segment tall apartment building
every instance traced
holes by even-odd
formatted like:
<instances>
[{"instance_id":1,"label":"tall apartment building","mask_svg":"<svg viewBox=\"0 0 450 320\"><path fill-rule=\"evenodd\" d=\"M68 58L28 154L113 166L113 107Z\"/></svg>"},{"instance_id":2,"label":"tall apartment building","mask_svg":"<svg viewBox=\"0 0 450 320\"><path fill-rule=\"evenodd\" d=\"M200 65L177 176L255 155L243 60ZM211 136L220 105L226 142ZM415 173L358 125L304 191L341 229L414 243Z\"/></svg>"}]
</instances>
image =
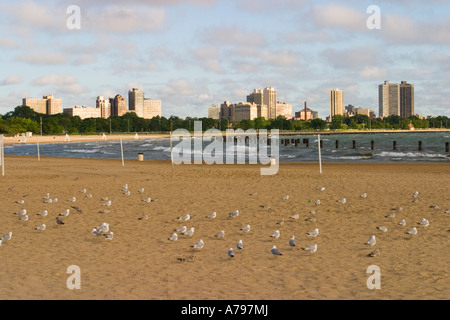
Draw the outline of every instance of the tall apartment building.
<instances>
[{"instance_id":1,"label":"tall apartment building","mask_svg":"<svg viewBox=\"0 0 450 320\"><path fill-rule=\"evenodd\" d=\"M282 103L277 101L276 106L275 118L281 115L282 116L283 116L288 120L292 119L293 115L292 105L284 102Z\"/></svg>"},{"instance_id":2,"label":"tall apartment building","mask_svg":"<svg viewBox=\"0 0 450 320\"><path fill-rule=\"evenodd\" d=\"M102 96L98 96L96 102L96 108L99 108L100 110L100 117L103 118L107 119L108 118L111 116L111 104L109 99L107 100Z\"/></svg>"},{"instance_id":3,"label":"tall apartment building","mask_svg":"<svg viewBox=\"0 0 450 320\"><path fill-rule=\"evenodd\" d=\"M81 118L81 119L94 118L100 118L101 116L101 108L94 107L76 106L73 108L64 108L64 114L67 114L73 117L73 116L77 116Z\"/></svg>"},{"instance_id":4,"label":"tall apartment building","mask_svg":"<svg viewBox=\"0 0 450 320\"><path fill-rule=\"evenodd\" d=\"M135 111L139 118L144 116L144 100L145 100L144 96L144 92L136 88L134 88L128 92L128 98L129 108L127 108L131 111Z\"/></svg>"},{"instance_id":5,"label":"tall apartment building","mask_svg":"<svg viewBox=\"0 0 450 320\"><path fill-rule=\"evenodd\" d=\"M275 88L267 87L264 89L254 89L253 93L247 96L247 102L256 104L257 105L265 105L268 110L267 115L263 114L262 116L266 119L271 119L276 118L276 111L277 105L276 92ZM292 118L292 111L291 116Z\"/></svg>"},{"instance_id":6,"label":"tall apartment building","mask_svg":"<svg viewBox=\"0 0 450 320\"><path fill-rule=\"evenodd\" d=\"M344 114L343 103L343 91L338 89L332 89L330 93L330 119L332 119L334 115L342 115Z\"/></svg>"},{"instance_id":7,"label":"tall apartment building","mask_svg":"<svg viewBox=\"0 0 450 320\"><path fill-rule=\"evenodd\" d=\"M255 103L249 102L241 102L237 104L232 104L228 101L226 101L220 105L220 119L225 120L231 121L253 120L257 118L262 116L262 114L267 114L267 106L263 105L259 105Z\"/></svg>"},{"instance_id":8,"label":"tall apartment building","mask_svg":"<svg viewBox=\"0 0 450 320\"><path fill-rule=\"evenodd\" d=\"M111 107L111 115L114 116L121 116L128 112L127 105L127 100L119 94L118 94L113 98L109 99Z\"/></svg>"},{"instance_id":9,"label":"tall apartment building","mask_svg":"<svg viewBox=\"0 0 450 320\"><path fill-rule=\"evenodd\" d=\"M389 81L385 81L384 84L379 84L379 116L384 117L392 115L395 115L403 117L408 117L414 115L414 86L403 81L399 84L390 83Z\"/></svg>"},{"instance_id":10,"label":"tall apartment building","mask_svg":"<svg viewBox=\"0 0 450 320\"><path fill-rule=\"evenodd\" d=\"M161 100L157 99L144 98L144 108L142 117L146 119L150 119L158 116L161 117Z\"/></svg>"},{"instance_id":11,"label":"tall apartment building","mask_svg":"<svg viewBox=\"0 0 450 320\"><path fill-rule=\"evenodd\" d=\"M55 99L53 95L43 96L43 99L27 98L23 98L21 104L29 107L38 113L47 114L51 115L61 113L63 112L62 105L62 99Z\"/></svg>"},{"instance_id":12,"label":"tall apartment building","mask_svg":"<svg viewBox=\"0 0 450 320\"><path fill-rule=\"evenodd\" d=\"M220 105L213 105L209 108L208 109L208 118L214 119L216 120L220 119Z\"/></svg>"}]
</instances>

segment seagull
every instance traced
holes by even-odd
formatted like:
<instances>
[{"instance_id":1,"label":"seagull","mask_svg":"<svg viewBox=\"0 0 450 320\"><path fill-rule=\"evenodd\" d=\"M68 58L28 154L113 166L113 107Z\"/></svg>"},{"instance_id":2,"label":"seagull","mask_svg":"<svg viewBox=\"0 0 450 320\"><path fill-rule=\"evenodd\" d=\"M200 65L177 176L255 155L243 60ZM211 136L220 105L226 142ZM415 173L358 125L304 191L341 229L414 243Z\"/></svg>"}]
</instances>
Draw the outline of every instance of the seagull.
<instances>
[{"instance_id":1,"label":"seagull","mask_svg":"<svg viewBox=\"0 0 450 320\"><path fill-rule=\"evenodd\" d=\"M430 208L438 210L440 210L440 207L436 205L431 205Z\"/></svg>"},{"instance_id":2,"label":"seagull","mask_svg":"<svg viewBox=\"0 0 450 320\"><path fill-rule=\"evenodd\" d=\"M178 239L178 235L177 233L173 233L168 239L168 240L173 241L177 241Z\"/></svg>"},{"instance_id":3,"label":"seagull","mask_svg":"<svg viewBox=\"0 0 450 320\"><path fill-rule=\"evenodd\" d=\"M304 220L306 221L315 222L316 221L316 217L309 217Z\"/></svg>"},{"instance_id":4,"label":"seagull","mask_svg":"<svg viewBox=\"0 0 450 320\"><path fill-rule=\"evenodd\" d=\"M112 231L107 234L102 235L104 236L106 240L112 240L113 238L113 233Z\"/></svg>"},{"instance_id":5,"label":"seagull","mask_svg":"<svg viewBox=\"0 0 450 320\"><path fill-rule=\"evenodd\" d=\"M370 253L369 252L368 256L372 257L380 255L380 251L378 248L376 249Z\"/></svg>"},{"instance_id":6,"label":"seagull","mask_svg":"<svg viewBox=\"0 0 450 320\"><path fill-rule=\"evenodd\" d=\"M184 216L178 218L178 220L182 221L186 221L190 220L191 217L190 214L188 214Z\"/></svg>"},{"instance_id":7,"label":"seagull","mask_svg":"<svg viewBox=\"0 0 450 320\"><path fill-rule=\"evenodd\" d=\"M48 215L48 212L49 211L45 210L37 214L44 217Z\"/></svg>"},{"instance_id":8,"label":"seagull","mask_svg":"<svg viewBox=\"0 0 450 320\"><path fill-rule=\"evenodd\" d=\"M64 222L57 217L56 218L56 223L59 225L64 225Z\"/></svg>"},{"instance_id":9,"label":"seagull","mask_svg":"<svg viewBox=\"0 0 450 320\"><path fill-rule=\"evenodd\" d=\"M99 211L99 213L108 213L111 211L109 209L106 209Z\"/></svg>"},{"instance_id":10,"label":"seagull","mask_svg":"<svg viewBox=\"0 0 450 320\"><path fill-rule=\"evenodd\" d=\"M106 233L109 231L109 223L103 222L105 223L103 223L96 228L97 230L101 232Z\"/></svg>"},{"instance_id":11,"label":"seagull","mask_svg":"<svg viewBox=\"0 0 450 320\"><path fill-rule=\"evenodd\" d=\"M204 247L204 243L202 239L199 240L199 241L192 246L192 248L199 249L203 248Z\"/></svg>"},{"instance_id":12,"label":"seagull","mask_svg":"<svg viewBox=\"0 0 450 320\"><path fill-rule=\"evenodd\" d=\"M113 201L109 200L107 202L103 204L103 206L107 206L107 207L111 206L112 202Z\"/></svg>"},{"instance_id":13,"label":"seagull","mask_svg":"<svg viewBox=\"0 0 450 320\"><path fill-rule=\"evenodd\" d=\"M102 197L101 200L103 201L107 201L110 199L107 197Z\"/></svg>"},{"instance_id":14,"label":"seagull","mask_svg":"<svg viewBox=\"0 0 450 320\"><path fill-rule=\"evenodd\" d=\"M50 193L48 193L42 198L46 200L49 199L50 199Z\"/></svg>"},{"instance_id":15,"label":"seagull","mask_svg":"<svg viewBox=\"0 0 450 320\"><path fill-rule=\"evenodd\" d=\"M24 200L20 200L15 202L18 204L24 204Z\"/></svg>"},{"instance_id":16,"label":"seagull","mask_svg":"<svg viewBox=\"0 0 450 320\"><path fill-rule=\"evenodd\" d=\"M75 202L76 201L76 197L73 197L67 200L70 202Z\"/></svg>"},{"instance_id":17,"label":"seagull","mask_svg":"<svg viewBox=\"0 0 450 320\"><path fill-rule=\"evenodd\" d=\"M315 245L311 245L307 247L304 247L303 250L308 251L312 252L310 253L315 253L317 250L317 244L313 244Z\"/></svg>"},{"instance_id":18,"label":"seagull","mask_svg":"<svg viewBox=\"0 0 450 320\"><path fill-rule=\"evenodd\" d=\"M281 231L277 230L271 235L271 237L276 238L276 239L280 237L280 232Z\"/></svg>"},{"instance_id":19,"label":"seagull","mask_svg":"<svg viewBox=\"0 0 450 320\"><path fill-rule=\"evenodd\" d=\"M390 218L391 219L395 218L396 214L393 212L391 213L387 215L386 214L386 218Z\"/></svg>"},{"instance_id":20,"label":"seagull","mask_svg":"<svg viewBox=\"0 0 450 320\"><path fill-rule=\"evenodd\" d=\"M399 206L400 207L396 207L391 210L398 211L402 211L403 209L403 208Z\"/></svg>"},{"instance_id":21,"label":"seagull","mask_svg":"<svg viewBox=\"0 0 450 320\"><path fill-rule=\"evenodd\" d=\"M128 184L126 184L122 187L122 191L126 192L128 189Z\"/></svg>"},{"instance_id":22,"label":"seagull","mask_svg":"<svg viewBox=\"0 0 450 320\"><path fill-rule=\"evenodd\" d=\"M421 225L425 227L429 226L429 221L427 219L423 218L419 223Z\"/></svg>"},{"instance_id":23,"label":"seagull","mask_svg":"<svg viewBox=\"0 0 450 320\"><path fill-rule=\"evenodd\" d=\"M406 223L405 219L402 219L399 223L400 226L405 226L406 224Z\"/></svg>"},{"instance_id":24,"label":"seagull","mask_svg":"<svg viewBox=\"0 0 450 320\"><path fill-rule=\"evenodd\" d=\"M251 231L250 230L250 226L248 223L246 226L241 228L240 230L247 232Z\"/></svg>"},{"instance_id":25,"label":"seagull","mask_svg":"<svg viewBox=\"0 0 450 320\"><path fill-rule=\"evenodd\" d=\"M237 244L236 243L236 247L238 250L242 250L243 248L243 244L242 240L239 240Z\"/></svg>"},{"instance_id":26,"label":"seagull","mask_svg":"<svg viewBox=\"0 0 450 320\"><path fill-rule=\"evenodd\" d=\"M186 232L187 228L186 226L183 226L175 230L176 231L180 233L182 233Z\"/></svg>"},{"instance_id":27,"label":"seagull","mask_svg":"<svg viewBox=\"0 0 450 320\"><path fill-rule=\"evenodd\" d=\"M295 214L290 216L291 219L295 219L295 220L299 219L299 214Z\"/></svg>"},{"instance_id":28,"label":"seagull","mask_svg":"<svg viewBox=\"0 0 450 320\"><path fill-rule=\"evenodd\" d=\"M417 230L416 227L414 227L408 231L407 232L408 234L415 235L417 234Z\"/></svg>"},{"instance_id":29,"label":"seagull","mask_svg":"<svg viewBox=\"0 0 450 320\"><path fill-rule=\"evenodd\" d=\"M293 234L292 236L289 240L289 246L294 247L296 244L295 240L295 236Z\"/></svg>"},{"instance_id":30,"label":"seagull","mask_svg":"<svg viewBox=\"0 0 450 320\"><path fill-rule=\"evenodd\" d=\"M345 204L346 202L346 198L344 198L337 201L340 203Z\"/></svg>"},{"instance_id":31,"label":"seagull","mask_svg":"<svg viewBox=\"0 0 450 320\"><path fill-rule=\"evenodd\" d=\"M58 198L55 198L51 201L54 203L58 202Z\"/></svg>"},{"instance_id":32,"label":"seagull","mask_svg":"<svg viewBox=\"0 0 450 320\"><path fill-rule=\"evenodd\" d=\"M210 214L206 217L213 219L216 218L216 212L214 212Z\"/></svg>"},{"instance_id":33,"label":"seagull","mask_svg":"<svg viewBox=\"0 0 450 320\"><path fill-rule=\"evenodd\" d=\"M283 198L283 200L288 200L289 199L289 195L285 195Z\"/></svg>"},{"instance_id":34,"label":"seagull","mask_svg":"<svg viewBox=\"0 0 450 320\"><path fill-rule=\"evenodd\" d=\"M225 232L226 231L222 230L220 232L216 234L216 237L220 238L224 238L225 236Z\"/></svg>"},{"instance_id":35,"label":"seagull","mask_svg":"<svg viewBox=\"0 0 450 320\"><path fill-rule=\"evenodd\" d=\"M1 240L3 241L7 241L11 240L12 236L13 233L11 232L8 233L2 236Z\"/></svg>"},{"instance_id":36,"label":"seagull","mask_svg":"<svg viewBox=\"0 0 450 320\"><path fill-rule=\"evenodd\" d=\"M229 257L233 258L235 256L235 252L234 252L233 248L230 248L227 253Z\"/></svg>"},{"instance_id":37,"label":"seagull","mask_svg":"<svg viewBox=\"0 0 450 320\"><path fill-rule=\"evenodd\" d=\"M419 194L419 192L417 191L415 191L412 196L415 198L417 198Z\"/></svg>"},{"instance_id":38,"label":"seagull","mask_svg":"<svg viewBox=\"0 0 450 320\"><path fill-rule=\"evenodd\" d=\"M28 221L29 218L28 215L25 215L21 217L20 220L24 221Z\"/></svg>"},{"instance_id":39,"label":"seagull","mask_svg":"<svg viewBox=\"0 0 450 320\"><path fill-rule=\"evenodd\" d=\"M143 193L144 192L144 188L142 188L138 190L139 193Z\"/></svg>"},{"instance_id":40,"label":"seagull","mask_svg":"<svg viewBox=\"0 0 450 320\"><path fill-rule=\"evenodd\" d=\"M91 235L98 236L102 236L103 234L101 231L97 230L98 229L94 227L91 232L93 234Z\"/></svg>"},{"instance_id":41,"label":"seagull","mask_svg":"<svg viewBox=\"0 0 450 320\"><path fill-rule=\"evenodd\" d=\"M312 210L311 209L310 214L314 214L312 215L316 214L316 210Z\"/></svg>"},{"instance_id":42,"label":"seagull","mask_svg":"<svg viewBox=\"0 0 450 320\"><path fill-rule=\"evenodd\" d=\"M365 198L368 196L366 195L368 194L364 193L360 195L361 198Z\"/></svg>"},{"instance_id":43,"label":"seagull","mask_svg":"<svg viewBox=\"0 0 450 320\"><path fill-rule=\"evenodd\" d=\"M319 229L317 228L312 231L307 233L309 236L316 237L319 233Z\"/></svg>"},{"instance_id":44,"label":"seagull","mask_svg":"<svg viewBox=\"0 0 450 320\"><path fill-rule=\"evenodd\" d=\"M371 236L367 242L366 244L368 245L372 245L372 246L376 244L376 239L375 235L371 235Z\"/></svg>"},{"instance_id":45,"label":"seagull","mask_svg":"<svg viewBox=\"0 0 450 320\"><path fill-rule=\"evenodd\" d=\"M66 209L66 211L62 212L58 215L63 216L67 217L68 216L70 212L69 209Z\"/></svg>"},{"instance_id":46,"label":"seagull","mask_svg":"<svg viewBox=\"0 0 450 320\"><path fill-rule=\"evenodd\" d=\"M319 205L321 203L320 200L316 200L315 203L317 205Z\"/></svg>"},{"instance_id":47,"label":"seagull","mask_svg":"<svg viewBox=\"0 0 450 320\"><path fill-rule=\"evenodd\" d=\"M387 231L387 227L383 226L378 226L378 228L377 226L378 230L385 232Z\"/></svg>"},{"instance_id":48,"label":"seagull","mask_svg":"<svg viewBox=\"0 0 450 320\"><path fill-rule=\"evenodd\" d=\"M318 188L319 191L323 191L327 188L323 187Z\"/></svg>"},{"instance_id":49,"label":"seagull","mask_svg":"<svg viewBox=\"0 0 450 320\"><path fill-rule=\"evenodd\" d=\"M445 211L446 214L450 214L450 209L449 209Z\"/></svg>"},{"instance_id":50,"label":"seagull","mask_svg":"<svg viewBox=\"0 0 450 320\"><path fill-rule=\"evenodd\" d=\"M276 245L273 245L272 249L271 247L271 254L274 255L282 255L282 254L276 247Z\"/></svg>"},{"instance_id":51,"label":"seagull","mask_svg":"<svg viewBox=\"0 0 450 320\"><path fill-rule=\"evenodd\" d=\"M149 197L145 199L144 198L143 202L147 202L147 203L151 202L151 198Z\"/></svg>"},{"instance_id":52,"label":"seagull","mask_svg":"<svg viewBox=\"0 0 450 320\"><path fill-rule=\"evenodd\" d=\"M229 217L232 217L233 218L239 215L239 210L235 210L235 211L230 213Z\"/></svg>"},{"instance_id":53,"label":"seagull","mask_svg":"<svg viewBox=\"0 0 450 320\"><path fill-rule=\"evenodd\" d=\"M275 224L284 225L285 220L283 219L279 221Z\"/></svg>"},{"instance_id":54,"label":"seagull","mask_svg":"<svg viewBox=\"0 0 450 320\"><path fill-rule=\"evenodd\" d=\"M192 227L190 229L185 231L183 234L187 236L192 237L194 233L195 229L196 228Z\"/></svg>"},{"instance_id":55,"label":"seagull","mask_svg":"<svg viewBox=\"0 0 450 320\"><path fill-rule=\"evenodd\" d=\"M124 193L124 195L129 196L130 196L131 192L130 194L130 191L128 191Z\"/></svg>"},{"instance_id":56,"label":"seagull","mask_svg":"<svg viewBox=\"0 0 450 320\"><path fill-rule=\"evenodd\" d=\"M87 196L86 194L86 198L92 198L92 194L88 194Z\"/></svg>"},{"instance_id":57,"label":"seagull","mask_svg":"<svg viewBox=\"0 0 450 320\"><path fill-rule=\"evenodd\" d=\"M51 203L54 201L51 199L47 199L43 202L47 203Z\"/></svg>"},{"instance_id":58,"label":"seagull","mask_svg":"<svg viewBox=\"0 0 450 320\"><path fill-rule=\"evenodd\" d=\"M81 193L86 193L87 191L88 190L84 189L79 192Z\"/></svg>"},{"instance_id":59,"label":"seagull","mask_svg":"<svg viewBox=\"0 0 450 320\"><path fill-rule=\"evenodd\" d=\"M144 215L139 218L137 219L140 220L148 220L148 215Z\"/></svg>"},{"instance_id":60,"label":"seagull","mask_svg":"<svg viewBox=\"0 0 450 320\"><path fill-rule=\"evenodd\" d=\"M80 213L82 213L82 211L79 207L75 206L71 206L74 210Z\"/></svg>"},{"instance_id":61,"label":"seagull","mask_svg":"<svg viewBox=\"0 0 450 320\"><path fill-rule=\"evenodd\" d=\"M26 209L22 209L24 210L21 210L15 213L17 215L21 215L22 216L27 214L27 210Z\"/></svg>"}]
</instances>

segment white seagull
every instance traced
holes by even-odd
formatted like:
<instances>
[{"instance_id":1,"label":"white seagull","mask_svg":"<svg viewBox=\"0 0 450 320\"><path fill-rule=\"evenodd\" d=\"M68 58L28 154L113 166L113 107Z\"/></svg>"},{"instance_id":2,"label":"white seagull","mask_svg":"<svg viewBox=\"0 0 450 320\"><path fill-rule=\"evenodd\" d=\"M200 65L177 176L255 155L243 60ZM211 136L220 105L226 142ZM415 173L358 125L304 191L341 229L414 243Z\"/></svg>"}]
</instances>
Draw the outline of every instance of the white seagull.
<instances>
[{"instance_id":1,"label":"white seagull","mask_svg":"<svg viewBox=\"0 0 450 320\"><path fill-rule=\"evenodd\" d=\"M407 232L408 234L415 235L417 234L417 230L416 227L414 227L408 231Z\"/></svg>"},{"instance_id":2,"label":"white seagull","mask_svg":"<svg viewBox=\"0 0 450 320\"><path fill-rule=\"evenodd\" d=\"M295 237L293 234L292 236L289 240L289 246L293 247L296 246Z\"/></svg>"},{"instance_id":3,"label":"white seagull","mask_svg":"<svg viewBox=\"0 0 450 320\"><path fill-rule=\"evenodd\" d=\"M22 209L24 210L21 210L15 213L17 215L21 215L22 216L27 214L27 210L26 209Z\"/></svg>"},{"instance_id":4,"label":"white seagull","mask_svg":"<svg viewBox=\"0 0 450 320\"><path fill-rule=\"evenodd\" d=\"M419 192L417 191L415 191L412 196L415 198L417 198L419 194Z\"/></svg>"},{"instance_id":5,"label":"white seagull","mask_svg":"<svg viewBox=\"0 0 450 320\"><path fill-rule=\"evenodd\" d=\"M309 236L316 237L319 233L319 229L317 228L312 231L307 233Z\"/></svg>"},{"instance_id":6,"label":"white seagull","mask_svg":"<svg viewBox=\"0 0 450 320\"><path fill-rule=\"evenodd\" d=\"M48 212L49 211L45 210L37 214L44 217L48 215Z\"/></svg>"},{"instance_id":7,"label":"white seagull","mask_svg":"<svg viewBox=\"0 0 450 320\"><path fill-rule=\"evenodd\" d=\"M368 245L372 245L372 246L376 244L376 239L375 235L371 235L371 236L367 242L365 243Z\"/></svg>"},{"instance_id":8,"label":"white seagull","mask_svg":"<svg viewBox=\"0 0 450 320\"><path fill-rule=\"evenodd\" d=\"M186 226L183 226L178 228L174 231L181 233L182 233L186 232L187 228Z\"/></svg>"},{"instance_id":9,"label":"white seagull","mask_svg":"<svg viewBox=\"0 0 450 320\"><path fill-rule=\"evenodd\" d=\"M425 227L429 226L429 221L427 219L423 218L419 223L421 225Z\"/></svg>"},{"instance_id":10,"label":"white seagull","mask_svg":"<svg viewBox=\"0 0 450 320\"><path fill-rule=\"evenodd\" d=\"M195 231L195 229L196 228L192 227L190 229L185 231L183 234L187 236L192 237Z\"/></svg>"},{"instance_id":11,"label":"white seagull","mask_svg":"<svg viewBox=\"0 0 450 320\"><path fill-rule=\"evenodd\" d=\"M71 210L67 209L66 210L62 212L58 215L63 216L67 217L69 215L70 211Z\"/></svg>"},{"instance_id":12,"label":"white seagull","mask_svg":"<svg viewBox=\"0 0 450 320\"><path fill-rule=\"evenodd\" d=\"M215 235L217 238L224 238L225 236L225 232L226 231L222 230Z\"/></svg>"},{"instance_id":13,"label":"white seagull","mask_svg":"<svg viewBox=\"0 0 450 320\"><path fill-rule=\"evenodd\" d=\"M240 230L247 232L251 231L250 230L250 226L248 223L246 226L241 228Z\"/></svg>"},{"instance_id":14,"label":"white seagull","mask_svg":"<svg viewBox=\"0 0 450 320\"><path fill-rule=\"evenodd\" d=\"M109 231L109 223L103 222L105 223L103 223L96 228L97 230L101 232L106 233Z\"/></svg>"},{"instance_id":15,"label":"white seagull","mask_svg":"<svg viewBox=\"0 0 450 320\"><path fill-rule=\"evenodd\" d=\"M91 235L98 236L102 236L103 234L101 231L97 230L98 229L94 227L91 232L93 234Z\"/></svg>"},{"instance_id":16,"label":"white seagull","mask_svg":"<svg viewBox=\"0 0 450 320\"><path fill-rule=\"evenodd\" d=\"M233 218L234 217L235 217L239 215L239 210L235 210L234 212L231 212L229 216Z\"/></svg>"},{"instance_id":17,"label":"white seagull","mask_svg":"<svg viewBox=\"0 0 450 320\"><path fill-rule=\"evenodd\" d=\"M312 252L310 253L315 253L317 250L317 244L313 244L315 245L311 245L307 247L304 247L303 250L308 251Z\"/></svg>"},{"instance_id":18,"label":"white seagull","mask_svg":"<svg viewBox=\"0 0 450 320\"><path fill-rule=\"evenodd\" d=\"M340 203L345 204L346 202L346 198L344 198L337 201Z\"/></svg>"},{"instance_id":19,"label":"white seagull","mask_svg":"<svg viewBox=\"0 0 450 320\"><path fill-rule=\"evenodd\" d=\"M406 223L405 219L402 219L398 224L401 226L405 226L406 224Z\"/></svg>"},{"instance_id":20,"label":"white seagull","mask_svg":"<svg viewBox=\"0 0 450 320\"><path fill-rule=\"evenodd\" d=\"M387 227L383 226L379 226L377 227L378 229L379 230L383 232L387 232L388 228L387 230Z\"/></svg>"},{"instance_id":21,"label":"white seagull","mask_svg":"<svg viewBox=\"0 0 450 320\"><path fill-rule=\"evenodd\" d=\"M142 188L138 190L139 193L143 193L144 192L144 188Z\"/></svg>"},{"instance_id":22,"label":"white seagull","mask_svg":"<svg viewBox=\"0 0 450 320\"><path fill-rule=\"evenodd\" d=\"M2 236L1 240L3 241L7 241L11 240L13 232L12 234L12 231Z\"/></svg>"},{"instance_id":23,"label":"white seagull","mask_svg":"<svg viewBox=\"0 0 450 320\"><path fill-rule=\"evenodd\" d=\"M111 206L112 202L113 201L109 200L103 204L103 206L107 206L107 207Z\"/></svg>"},{"instance_id":24,"label":"white seagull","mask_svg":"<svg viewBox=\"0 0 450 320\"><path fill-rule=\"evenodd\" d=\"M365 198L368 196L366 195L368 194L364 193L360 195L361 198Z\"/></svg>"},{"instance_id":25,"label":"white seagull","mask_svg":"<svg viewBox=\"0 0 450 320\"><path fill-rule=\"evenodd\" d=\"M29 218L28 215L25 215L21 217L20 220L24 221L28 221Z\"/></svg>"},{"instance_id":26,"label":"white seagull","mask_svg":"<svg viewBox=\"0 0 450 320\"><path fill-rule=\"evenodd\" d=\"M20 200L15 202L18 204L24 204L24 200Z\"/></svg>"},{"instance_id":27,"label":"white seagull","mask_svg":"<svg viewBox=\"0 0 450 320\"><path fill-rule=\"evenodd\" d=\"M202 239L199 240L199 241L192 246L192 248L199 249L203 248L204 247L204 243Z\"/></svg>"},{"instance_id":28,"label":"white seagull","mask_svg":"<svg viewBox=\"0 0 450 320\"><path fill-rule=\"evenodd\" d=\"M280 237L280 232L281 231L277 230L270 236L277 239Z\"/></svg>"},{"instance_id":29,"label":"white seagull","mask_svg":"<svg viewBox=\"0 0 450 320\"><path fill-rule=\"evenodd\" d=\"M214 212L210 214L206 217L213 219L216 218L216 212Z\"/></svg>"},{"instance_id":30,"label":"white seagull","mask_svg":"<svg viewBox=\"0 0 450 320\"><path fill-rule=\"evenodd\" d=\"M68 199L69 202L76 202L76 197L71 197L73 198Z\"/></svg>"},{"instance_id":31,"label":"white seagull","mask_svg":"<svg viewBox=\"0 0 450 320\"><path fill-rule=\"evenodd\" d=\"M178 235L177 233L173 233L168 239L168 240L173 241L177 241L178 239Z\"/></svg>"},{"instance_id":32,"label":"white seagull","mask_svg":"<svg viewBox=\"0 0 450 320\"><path fill-rule=\"evenodd\" d=\"M235 252L234 252L233 248L230 248L227 253L230 258L231 256L231 258L235 256Z\"/></svg>"},{"instance_id":33,"label":"white seagull","mask_svg":"<svg viewBox=\"0 0 450 320\"><path fill-rule=\"evenodd\" d=\"M243 248L243 244L242 240L239 240L237 244L236 243L236 247L238 250L242 250Z\"/></svg>"},{"instance_id":34,"label":"white seagull","mask_svg":"<svg viewBox=\"0 0 450 320\"><path fill-rule=\"evenodd\" d=\"M108 240L112 240L113 238L114 233L112 231L107 234L104 234L105 239Z\"/></svg>"},{"instance_id":35,"label":"white seagull","mask_svg":"<svg viewBox=\"0 0 450 320\"><path fill-rule=\"evenodd\" d=\"M184 216L178 218L178 220L182 221L186 221L190 220L191 217L190 214L188 214Z\"/></svg>"},{"instance_id":36,"label":"white seagull","mask_svg":"<svg viewBox=\"0 0 450 320\"><path fill-rule=\"evenodd\" d=\"M283 200L288 200L289 199L289 195L285 195L283 198Z\"/></svg>"}]
</instances>

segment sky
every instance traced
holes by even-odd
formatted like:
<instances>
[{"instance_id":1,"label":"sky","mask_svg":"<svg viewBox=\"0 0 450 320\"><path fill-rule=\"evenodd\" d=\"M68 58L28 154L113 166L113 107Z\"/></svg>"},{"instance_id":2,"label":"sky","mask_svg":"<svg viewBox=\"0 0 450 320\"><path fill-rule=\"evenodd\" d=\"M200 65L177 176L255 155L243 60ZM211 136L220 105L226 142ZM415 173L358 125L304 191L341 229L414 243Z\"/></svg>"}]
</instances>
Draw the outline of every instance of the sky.
<instances>
[{"instance_id":1,"label":"sky","mask_svg":"<svg viewBox=\"0 0 450 320\"><path fill-rule=\"evenodd\" d=\"M162 99L162 116L206 117L210 106L227 100L236 103L246 101L246 96L254 90L273 86L277 91L277 101L291 103L295 112L304 107L304 101L324 119L330 114L329 94L332 88L343 89L344 104L373 109L378 116L378 85L387 80L396 83L407 81L415 86L415 114L450 116L450 0L370 0L313 1L303 0L129 0L42 0L38 1L2 0L0 4L0 115L22 104L22 98L40 98L44 95L52 95L63 100L63 108L71 108L76 105L95 106L96 96L113 97L118 94L128 98L128 89L139 88L145 92L145 98ZM69 10L72 4L80 8L78 20L75 11ZM379 13L370 9L371 4L379 8Z\"/></svg>"}]
</instances>

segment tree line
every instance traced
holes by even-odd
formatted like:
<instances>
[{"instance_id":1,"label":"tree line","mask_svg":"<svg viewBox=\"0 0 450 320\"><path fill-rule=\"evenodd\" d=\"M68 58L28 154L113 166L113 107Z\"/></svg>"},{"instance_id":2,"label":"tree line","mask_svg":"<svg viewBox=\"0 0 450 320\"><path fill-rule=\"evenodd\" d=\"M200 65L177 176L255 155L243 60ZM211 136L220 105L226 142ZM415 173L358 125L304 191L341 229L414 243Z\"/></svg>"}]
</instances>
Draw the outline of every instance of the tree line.
<instances>
[{"instance_id":1,"label":"tree line","mask_svg":"<svg viewBox=\"0 0 450 320\"><path fill-rule=\"evenodd\" d=\"M223 131L231 127L235 129L270 129L277 129L285 131L305 131L330 129L335 130L356 129L360 130L379 129L408 129L410 124L419 129L436 128L449 128L450 122L448 117L442 116L426 119L420 119L416 117L403 118L396 116L372 119L364 115L357 115L352 117L335 115L329 123L321 119L307 120L288 120L283 116L267 120L263 117L252 120L244 120L237 122L230 122L226 120L217 120L205 117L201 118L188 117L184 119L176 116L167 117L155 117L151 119L140 118L134 113L128 113L122 116L112 116L108 119L100 118L81 119L78 115L73 117L64 113L53 115L40 114L27 106L18 106L12 111L0 116L0 133L12 135L29 131L35 134L40 134L55 135L67 133L74 134L120 133L129 132L167 132L181 128L194 131L194 121L202 121L202 131L214 128Z\"/></svg>"}]
</instances>

